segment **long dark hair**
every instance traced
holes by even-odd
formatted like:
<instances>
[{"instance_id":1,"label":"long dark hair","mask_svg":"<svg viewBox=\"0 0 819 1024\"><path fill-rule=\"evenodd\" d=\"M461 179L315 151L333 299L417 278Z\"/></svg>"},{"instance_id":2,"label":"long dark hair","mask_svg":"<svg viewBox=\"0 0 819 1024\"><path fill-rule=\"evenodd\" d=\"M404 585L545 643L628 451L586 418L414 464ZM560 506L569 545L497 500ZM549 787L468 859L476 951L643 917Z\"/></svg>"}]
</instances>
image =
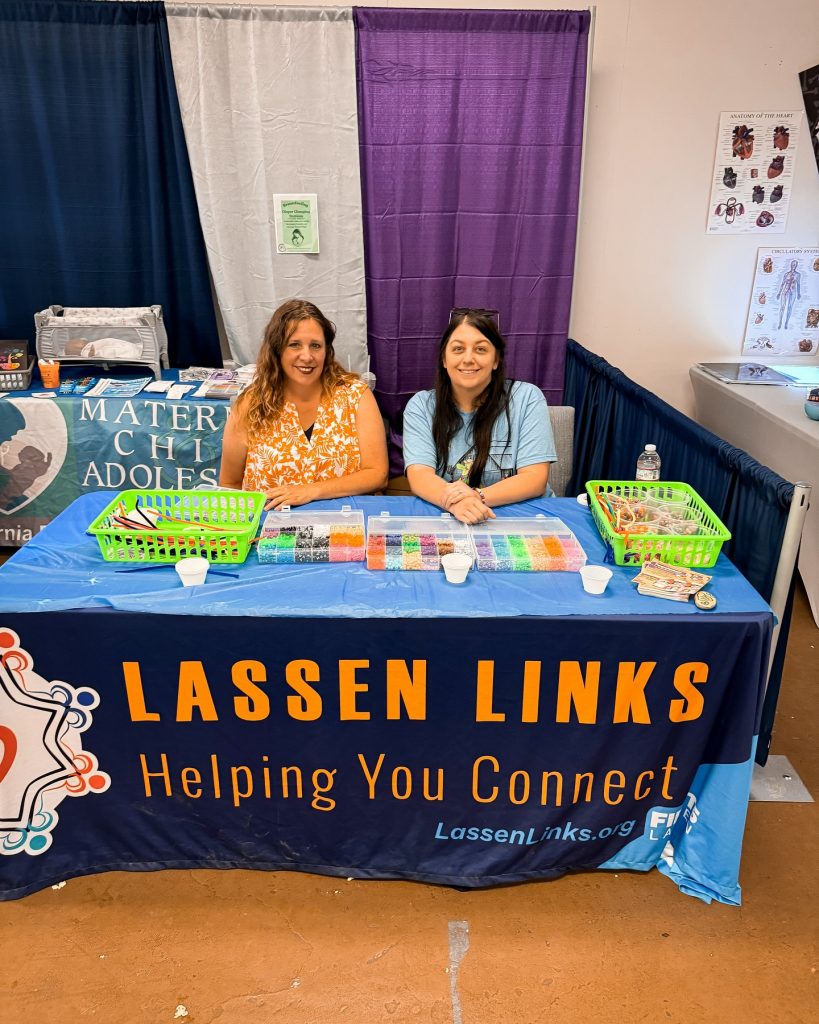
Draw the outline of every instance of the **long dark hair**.
<instances>
[{"instance_id":1,"label":"long dark hair","mask_svg":"<svg viewBox=\"0 0 819 1024\"><path fill-rule=\"evenodd\" d=\"M446 346L455 329L465 323L477 329L494 347L498 362L487 387L479 397L472 421L472 439L475 455L467 482L471 488L479 486L488 460L493 427L500 416L505 415L507 423L507 442L510 434L509 407L509 392L505 375L505 342L494 320L486 313L476 310L463 310L454 314L442 336L439 347L435 391L435 408L432 426L432 431L436 452L437 472L442 475L447 468L450 443L461 425L460 413L455 403L451 380L443 364Z\"/></svg>"},{"instance_id":2,"label":"long dark hair","mask_svg":"<svg viewBox=\"0 0 819 1024\"><path fill-rule=\"evenodd\" d=\"M285 377L281 367L281 355L298 323L308 319L314 319L322 329L325 343L325 359L321 379L323 396L330 394L338 383L354 380L356 376L345 371L335 358L333 343L336 333L334 324L311 302L298 299L290 299L277 308L266 327L261 349L257 358L255 380L240 400L242 413L247 419L248 433L252 436L261 431L264 425L280 415L284 402Z\"/></svg>"}]
</instances>

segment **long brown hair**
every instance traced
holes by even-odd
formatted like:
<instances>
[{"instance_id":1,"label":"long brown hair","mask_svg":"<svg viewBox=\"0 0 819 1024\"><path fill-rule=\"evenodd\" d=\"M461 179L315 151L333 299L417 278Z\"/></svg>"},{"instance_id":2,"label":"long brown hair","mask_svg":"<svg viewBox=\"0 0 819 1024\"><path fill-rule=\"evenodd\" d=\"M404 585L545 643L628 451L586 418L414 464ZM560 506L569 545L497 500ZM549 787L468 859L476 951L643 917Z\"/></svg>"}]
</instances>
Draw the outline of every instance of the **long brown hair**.
<instances>
[{"instance_id":1,"label":"long brown hair","mask_svg":"<svg viewBox=\"0 0 819 1024\"><path fill-rule=\"evenodd\" d=\"M451 380L443 363L447 344L456 328L465 323L477 329L494 347L498 363L486 388L479 397L472 421L472 438L475 455L468 479L469 487L479 486L489 455L493 426L500 416L505 415L507 423L507 444L511 434L509 415L509 389L505 375L505 342L494 320L482 310L460 310L453 315L440 341L435 388L435 409L433 417L432 431L436 452L437 472L442 475L447 469L450 444L462 421L454 398Z\"/></svg>"},{"instance_id":2,"label":"long brown hair","mask_svg":"<svg viewBox=\"0 0 819 1024\"><path fill-rule=\"evenodd\" d=\"M277 308L266 327L261 348L257 358L254 382L242 396L238 404L238 412L244 417L249 437L259 433L265 425L280 416L284 403L286 378L281 367L281 355L298 323L311 318L321 326L325 343L325 359L321 375L322 397L326 397L340 384L344 385L356 379L355 375L344 370L335 357L333 343L336 332L335 325L312 303L305 300L290 299Z\"/></svg>"}]
</instances>

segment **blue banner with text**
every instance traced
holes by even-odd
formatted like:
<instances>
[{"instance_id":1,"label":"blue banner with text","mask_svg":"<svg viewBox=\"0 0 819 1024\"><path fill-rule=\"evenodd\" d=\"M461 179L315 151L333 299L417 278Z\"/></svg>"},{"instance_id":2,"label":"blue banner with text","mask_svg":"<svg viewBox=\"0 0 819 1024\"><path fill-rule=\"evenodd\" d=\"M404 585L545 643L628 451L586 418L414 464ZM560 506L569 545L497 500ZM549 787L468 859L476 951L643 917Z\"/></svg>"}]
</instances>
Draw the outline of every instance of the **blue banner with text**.
<instances>
[{"instance_id":1,"label":"blue banner with text","mask_svg":"<svg viewBox=\"0 0 819 1024\"><path fill-rule=\"evenodd\" d=\"M0 897L18 897L68 877L116 868L215 867L291 869L362 878L403 878L470 887L553 877L572 869L661 867L686 890L707 899L738 903L737 873L770 622L769 616L583 618L459 620L282 619L67 612L3 616L0 631Z\"/></svg>"},{"instance_id":2,"label":"blue banner with text","mask_svg":"<svg viewBox=\"0 0 819 1024\"><path fill-rule=\"evenodd\" d=\"M222 435L228 412L228 402L184 402L146 394L129 400L99 397L39 397L10 395L0 403L0 546L22 546L79 495L99 490L148 489L181 489L217 485Z\"/></svg>"}]
</instances>

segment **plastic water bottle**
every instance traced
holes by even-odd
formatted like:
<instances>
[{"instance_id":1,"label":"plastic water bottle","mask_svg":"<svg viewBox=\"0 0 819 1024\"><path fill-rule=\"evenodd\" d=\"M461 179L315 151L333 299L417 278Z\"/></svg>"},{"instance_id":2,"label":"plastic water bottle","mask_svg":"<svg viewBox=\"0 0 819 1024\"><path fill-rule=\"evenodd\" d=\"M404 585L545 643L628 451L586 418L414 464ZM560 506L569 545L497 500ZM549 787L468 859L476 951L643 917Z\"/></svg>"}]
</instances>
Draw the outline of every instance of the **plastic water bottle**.
<instances>
[{"instance_id":1,"label":"plastic water bottle","mask_svg":"<svg viewBox=\"0 0 819 1024\"><path fill-rule=\"evenodd\" d=\"M660 476L661 461L655 444L646 444L644 450L637 459L635 479L639 481L660 481Z\"/></svg>"}]
</instances>

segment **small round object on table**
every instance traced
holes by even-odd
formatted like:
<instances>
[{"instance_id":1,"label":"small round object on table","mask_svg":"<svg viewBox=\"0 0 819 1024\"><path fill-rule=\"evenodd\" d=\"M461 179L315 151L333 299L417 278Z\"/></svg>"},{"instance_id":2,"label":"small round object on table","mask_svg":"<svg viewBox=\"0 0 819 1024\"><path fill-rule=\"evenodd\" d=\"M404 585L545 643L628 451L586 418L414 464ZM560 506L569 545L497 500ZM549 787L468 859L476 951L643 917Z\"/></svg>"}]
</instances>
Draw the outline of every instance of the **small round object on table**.
<instances>
[{"instance_id":1,"label":"small round object on table","mask_svg":"<svg viewBox=\"0 0 819 1024\"><path fill-rule=\"evenodd\" d=\"M694 602L697 608L704 610L711 610L716 607L717 601L712 593L705 591L699 591L694 596Z\"/></svg>"},{"instance_id":2,"label":"small round object on table","mask_svg":"<svg viewBox=\"0 0 819 1024\"><path fill-rule=\"evenodd\" d=\"M819 422L819 388L814 388L809 391L804 407L805 412L808 417Z\"/></svg>"}]
</instances>

